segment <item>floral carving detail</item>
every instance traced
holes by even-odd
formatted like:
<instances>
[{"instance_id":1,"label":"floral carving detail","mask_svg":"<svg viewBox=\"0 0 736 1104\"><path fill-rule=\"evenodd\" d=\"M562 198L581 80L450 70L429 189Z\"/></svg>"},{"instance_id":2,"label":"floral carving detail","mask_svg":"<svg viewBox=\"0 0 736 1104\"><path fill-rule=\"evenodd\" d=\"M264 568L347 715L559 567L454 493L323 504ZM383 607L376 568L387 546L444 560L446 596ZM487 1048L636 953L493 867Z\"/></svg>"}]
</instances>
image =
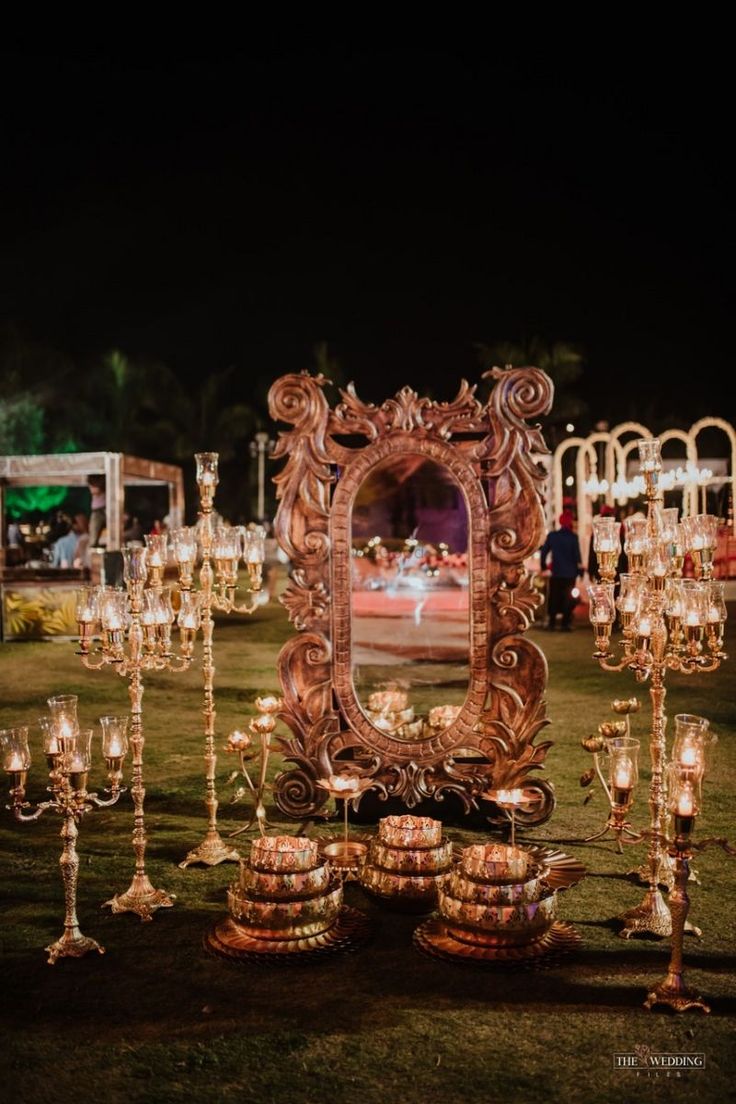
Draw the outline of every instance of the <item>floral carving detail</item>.
<instances>
[{"instance_id":1,"label":"floral carving detail","mask_svg":"<svg viewBox=\"0 0 736 1104\"><path fill-rule=\"evenodd\" d=\"M289 612L289 619L299 631L314 627L315 623L325 620L329 610L330 598L324 583L319 581L311 585L307 582L305 571L299 570L294 570L291 581L281 596L281 602Z\"/></svg>"}]
</instances>

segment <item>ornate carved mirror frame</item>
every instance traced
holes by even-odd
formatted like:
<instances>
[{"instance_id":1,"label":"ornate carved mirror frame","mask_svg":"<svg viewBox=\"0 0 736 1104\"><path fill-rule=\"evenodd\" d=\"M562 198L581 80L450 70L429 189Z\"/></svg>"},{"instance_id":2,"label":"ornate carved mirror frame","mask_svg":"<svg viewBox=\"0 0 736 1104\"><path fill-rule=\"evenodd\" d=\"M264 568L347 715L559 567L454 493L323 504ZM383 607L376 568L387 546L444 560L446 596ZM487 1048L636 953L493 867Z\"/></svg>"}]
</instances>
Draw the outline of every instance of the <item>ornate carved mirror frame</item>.
<instances>
[{"instance_id":1,"label":"ornate carved mirror frame","mask_svg":"<svg viewBox=\"0 0 736 1104\"><path fill-rule=\"evenodd\" d=\"M533 743L540 729L547 724L543 699L547 678L546 659L538 647L524 636L542 599L524 569L524 560L542 544L544 525L540 488L546 473L533 456L547 451L539 428L525 423L551 409L553 384L539 368L495 369L486 374L496 381L485 405L464 380L454 401L439 404L406 388L379 406L360 401L352 386L341 392L342 402L331 410L324 393L324 377L286 375L275 382L268 397L271 416L294 427L281 433L274 455L287 461L275 480L280 501L275 523L277 540L292 563L291 579L282 599L298 632L282 649L278 661L284 701L282 717L293 734L280 745L292 768L277 775L274 792L281 811L296 818L313 815L329 798L316 781L339 770L339 761L351 757L382 797L398 797L410 808L422 800L456 794L468 811L483 790L523 786L531 800L526 823L542 823L555 807L551 784L528 775L542 765L551 742ZM358 704L351 675L351 524L354 499L364 477L386 458L412 453L446 466L462 489L469 519L469 687L465 703L451 726L428 739L404 740L376 728Z\"/></svg>"}]
</instances>

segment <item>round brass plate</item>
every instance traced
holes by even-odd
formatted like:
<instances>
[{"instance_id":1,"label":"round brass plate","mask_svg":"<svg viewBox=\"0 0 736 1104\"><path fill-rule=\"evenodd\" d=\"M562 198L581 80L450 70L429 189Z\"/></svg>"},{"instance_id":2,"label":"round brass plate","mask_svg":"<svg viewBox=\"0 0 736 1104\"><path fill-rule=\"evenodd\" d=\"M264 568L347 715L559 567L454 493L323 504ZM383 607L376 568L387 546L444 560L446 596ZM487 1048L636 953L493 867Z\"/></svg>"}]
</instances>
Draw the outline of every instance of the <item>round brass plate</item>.
<instances>
[{"instance_id":1,"label":"round brass plate","mask_svg":"<svg viewBox=\"0 0 736 1104\"><path fill-rule=\"evenodd\" d=\"M550 956L556 956L568 953L578 948L581 942L580 934L570 924L560 921L554 922L540 938L527 944L508 946L498 946L464 943L451 936L441 918L434 916L421 924L414 932L413 941L416 948L427 955L447 961L476 964L523 963Z\"/></svg>"},{"instance_id":2,"label":"round brass plate","mask_svg":"<svg viewBox=\"0 0 736 1104\"><path fill-rule=\"evenodd\" d=\"M253 962L278 965L318 959L337 952L355 950L366 942L372 933L372 926L369 917L358 909L344 905L331 929L313 937L292 940L274 939L258 939L250 936L229 916L219 921L205 936L205 948L213 953L232 960Z\"/></svg>"}]
</instances>

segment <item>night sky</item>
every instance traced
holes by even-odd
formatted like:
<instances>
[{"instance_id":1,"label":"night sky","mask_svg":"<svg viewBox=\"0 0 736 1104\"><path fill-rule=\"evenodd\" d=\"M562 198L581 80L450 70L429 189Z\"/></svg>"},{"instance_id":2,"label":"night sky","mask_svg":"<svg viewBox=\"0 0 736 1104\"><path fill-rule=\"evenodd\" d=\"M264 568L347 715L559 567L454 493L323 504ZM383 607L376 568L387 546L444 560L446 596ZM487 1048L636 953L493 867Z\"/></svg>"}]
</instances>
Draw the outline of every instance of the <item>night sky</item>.
<instances>
[{"instance_id":1,"label":"night sky","mask_svg":"<svg viewBox=\"0 0 736 1104\"><path fill-rule=\"evenodd\" d=\"M384 52L337 46L199 56L5 55L3 66L3 316L29 335L89 364L110 347L168 362L184 380L235 363L243 386L311 365L314 344L325 340L365 397L379 400L405 382L448 398L460 376L478 377L474 343L537 336L580 344L589 363L581 387L594 419L661 410L686 420L703 413L736 415L722 388L733 373L734 194L730 78L719 58L695 48L691 56L660 51L527 54L445 50ZM681 378L698 382L694 395Z\"/></svg>"}]
</instances>

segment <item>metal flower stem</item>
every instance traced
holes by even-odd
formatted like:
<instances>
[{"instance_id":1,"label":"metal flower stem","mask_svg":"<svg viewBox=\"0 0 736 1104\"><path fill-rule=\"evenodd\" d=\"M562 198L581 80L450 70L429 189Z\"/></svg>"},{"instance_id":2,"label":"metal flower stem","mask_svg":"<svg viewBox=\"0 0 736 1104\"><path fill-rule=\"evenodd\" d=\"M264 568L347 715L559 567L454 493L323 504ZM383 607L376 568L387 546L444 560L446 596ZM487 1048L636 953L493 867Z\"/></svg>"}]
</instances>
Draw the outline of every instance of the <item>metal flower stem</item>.
<instances>
[{"instance_id":1,"label":"metal flower stem","mask_svg":"<svg viewBox=\"0 0 736 1104\"><path fill-rule=\"evenodd\" d=\"M214 681L215 671L213 652L214 619L212 614L214 601L214 574L211 563L212 533L212 500L208 497L202 497L200 519L202 562L200 573L200 585L203 645L204 726L205 748L204 754L205 768L205 804L208 819L205 837L199 845L190 851L179 866L185 868L192 864L217 865L224 861L239 862L241 857L238 851L224 842L219 832L217 819L218 803L216 782L215 719Z\"/></svg>"}]
</instances>

